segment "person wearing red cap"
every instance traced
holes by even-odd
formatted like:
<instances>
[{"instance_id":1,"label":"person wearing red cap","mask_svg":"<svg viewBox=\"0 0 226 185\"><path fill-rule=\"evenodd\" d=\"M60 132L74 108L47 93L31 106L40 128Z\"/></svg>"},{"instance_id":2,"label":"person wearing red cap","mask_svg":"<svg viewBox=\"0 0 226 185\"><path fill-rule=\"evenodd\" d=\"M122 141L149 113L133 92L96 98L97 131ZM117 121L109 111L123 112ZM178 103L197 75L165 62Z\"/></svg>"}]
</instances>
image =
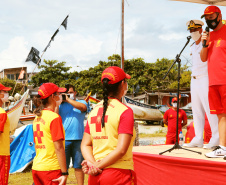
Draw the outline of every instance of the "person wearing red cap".
<instances>
[{"instance_id":1,"label":"person wearing red cap","mask_svg":"<svg viewBox=\"0 0 226 185\"><path fill-rule=\"evenodd\" d=\"M164 124L168 126L168 129L166 137L166 144L175 144L176 142L176 133L177 115L177 99L175 96L172 100L172 108L167 110L164 115L163 122ZM178 136L181 130L182 132L182 127L186 125L187 123L187 116L184 110L180 109L179 108L178 131Z\"/></svg>"},{"instance_id":2,"label":"person wearing red cap","mask_svg":"<svg viewBox=\"0 0 226 185\"><path fill-rule=\"evenodd\" d=\"M103 71L101 80L103 84L103 94L104 100L97 104L89 115L81 146L82 153L85 160L82 163L84 173L89 174L88 185L95 185L104 184L113 185L137 185L136 176L133 170L132 148L135 137L134 118L132 109L122 103L121 100L127 90L127 79L130 79L130 76L124 72L121 68L114 66L107 68Z\"/></svg>"},{"instance_id":3,"label":"person wearing red cap","mask_svg":"<svg viewBox=\"0 0 226 185\"><path fill-rule=\"evenodd\" d=\"M202 38L201 38L203 43L206 42L206 44L202 49L200 55L202 62L208 61L209 88L209 96L210 114L217 114L219 122L218 126L219 130L219 146L213 151L204 155L207 157L221 157L226 159L226 61L226 26L222 22L222 15L220 9L216 6L208 6L205 10L203 16L201 17L205 17L206 22L209 28L213 30L208 34L204 31Z\"/></svg>"},{"instance_id":4,"label":"person wearing red cap","mask_svg":"<svg viewBox=\"0 0 226 185\"><path fill-rule=\"evenodd\" d=\"M209 86L208 79L208 70L207 63L202 61L200 57L200 52L202 48L201 35L202 37L202 28L203 22L199 20L191 20L186 23L187 27L191 34L192 38L195 42L191 46L192 67L191 82L191 97L193 117L195 132L195 137L187 144L182 145L188 147L202 147L208 149L214 148L219 145L218 119L216 115L210 114L209 102L208 97ZM209 143L203 146L203 133L205 122L205 114L207 115L209 122L211 126L212 133L212 137Z\"/></svg>"},{"instance_id":5,"label":"person wearing red cap","mask_svg":"<svg viewBox=\"0 0 226 185\"><path fill-rule=\"evenodd\" d=\"M36 153L36 155L33 161L32 172L34 183L36 185L47 185L66 184L66 180L68 175L66 164L65 150L64 145L65 135L61 117L56 113L54 112L57 105L61 104L61 96L58 92L65 92L67 88L60 88L56 85L52 83L45 83L40 86L38 91L38 95L34 99L34 103L36 107L33 114L36 114L33 124L33 131Z\"/></svg>"},{"instance_id":6,"label":"person wearing red cap","mask_svg":"<svg viewBox=\"0 0 226 185\"><path fill-rule=\"evenodd\" d=\"M2 108L4 101L5 103L8 99L9 94L6 92L11 90L11 88L9 87L5 87L4 85L0 84L0 165L0 184L2 185L6 185L8 184L8 180L10 167L10 129L10 123L7 114L3 108Z\"/></svg>"}]
</instances>

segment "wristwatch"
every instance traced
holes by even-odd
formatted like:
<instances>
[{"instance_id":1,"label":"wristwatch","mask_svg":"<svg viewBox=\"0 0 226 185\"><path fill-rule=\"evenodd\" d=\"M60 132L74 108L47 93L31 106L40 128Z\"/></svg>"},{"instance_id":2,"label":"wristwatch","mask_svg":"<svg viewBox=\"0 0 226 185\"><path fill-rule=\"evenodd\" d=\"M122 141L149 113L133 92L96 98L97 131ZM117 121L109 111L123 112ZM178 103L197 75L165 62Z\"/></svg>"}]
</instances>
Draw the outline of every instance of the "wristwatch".
<instances>
[{"instance_id":1,"label":"wristwatch","mask_svg":"<svg viewBox=\"0 0 226 185\"><path fill-rule=\"evenodd\" d=\"M69 175L68 171L66 172L62 172L62 175Z\"/></svg>"},{"instance_id":2,"label":"wristwatch","mask_svg":"<svg viewBox=\"0 0 226 185\"><path fill-rule=\"evenodd\" d=\"M205 48L206 48L210 45L206 45L204 46L202 47Z\"/></svg>"}]
</instances>

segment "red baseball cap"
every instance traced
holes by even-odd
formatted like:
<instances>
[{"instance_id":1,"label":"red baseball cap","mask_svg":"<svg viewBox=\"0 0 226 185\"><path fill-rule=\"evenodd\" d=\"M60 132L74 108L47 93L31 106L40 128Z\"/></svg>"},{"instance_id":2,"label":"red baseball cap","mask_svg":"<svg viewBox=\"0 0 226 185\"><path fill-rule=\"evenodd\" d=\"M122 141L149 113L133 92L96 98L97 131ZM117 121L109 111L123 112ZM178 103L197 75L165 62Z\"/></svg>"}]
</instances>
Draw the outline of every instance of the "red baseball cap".
<instances>
[{"instance_id":1,"label":"red baseball cap","mask_svg":"<svg viewBox=\"0 0 226 185\"><path fill-rule=\"evenodd\" d=\"M41 85L38 91L38 94L41 96L40 99L44 99L48 97L54 93L57 92L64 92L68 89L64 88L60 88L56 85L53 83L45 83Z\"/></svg>"},{"instance_id":2,"label":"red baseball cap","mask_svg":"<svg viewBox=\"0 0 226 185\"><path fill-rule=\"evenodd\" d=\"M221 13L221 10L216 6L210 5L212 6L208 6L205 10L204 13L201 17L202 19L205 15L209 15L215 13Z\"/></svg>"},{"instance_id":3,"label":"red baseball cap","mask_svg":"<svg viewBox=\"0 0 226 185\"><path fill-rule=\"evenodd\" d=\"M110 84L114 84L120 81L121 81L126 78L129 79L131 78L130 75L126 74L122 69L116 66L112 66L107 68L103 71L101 79L102 82L104 78L106 78L110 80L109 83Z\"/></svg>"},{"instance_id":4,"label":"red baseball cap","mask_svg":"<svg viewBox=\"0 0 226 185\"><path fill-rule=\"evenodd\" d=\"M172 99L172 103L175 101L177 101L177 97L175 97Z\"/></svg>"},{"instance_id":5,"label":"red baseball cap","mask_svg":"<svg viewBox=\"0 0 226 185\"><path fill-rule=\"evenodd\" d=\"M0 90L6 91L10 91L11 89L11 87L5 87L4 85L0 84Z\"/></svg>"}]
</instances>

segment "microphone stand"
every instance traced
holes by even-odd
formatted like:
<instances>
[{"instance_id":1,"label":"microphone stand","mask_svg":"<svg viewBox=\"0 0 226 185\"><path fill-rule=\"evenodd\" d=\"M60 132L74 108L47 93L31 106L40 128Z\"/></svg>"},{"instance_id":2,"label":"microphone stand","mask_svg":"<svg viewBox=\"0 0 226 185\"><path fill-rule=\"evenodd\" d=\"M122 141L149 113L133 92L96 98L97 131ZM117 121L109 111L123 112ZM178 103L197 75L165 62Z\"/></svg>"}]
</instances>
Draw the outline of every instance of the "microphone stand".
<instances>
[{"instance_id":1,"label":"microphone stand","mask_svg":"<svg viewBox=\"0 0 226 185\"><path fill-rule=\"evenodd\" d=\"M178 75L177 82L178 80L177 93L177 114L176 131L176 141L175 145L171 148L167 150L160 153L158 154L160 155L164 154L166 152L170 152L175 149L182 149L186 150L200 154L202 153L200 152L199 152L191 150L184 148L181 147L178 142L178 126L179 110L179 97L180 89L179 91L180 85L180 72L181 60L180 58L181 54L190 41L191 37L192 36L188 36L187 39L187 41L185 45L179 54L177 54L175 59L173 63L163 78L163 80L165 79L171 69L174 65L176 63L178 63Z\"/></svg>"}]
</instances>

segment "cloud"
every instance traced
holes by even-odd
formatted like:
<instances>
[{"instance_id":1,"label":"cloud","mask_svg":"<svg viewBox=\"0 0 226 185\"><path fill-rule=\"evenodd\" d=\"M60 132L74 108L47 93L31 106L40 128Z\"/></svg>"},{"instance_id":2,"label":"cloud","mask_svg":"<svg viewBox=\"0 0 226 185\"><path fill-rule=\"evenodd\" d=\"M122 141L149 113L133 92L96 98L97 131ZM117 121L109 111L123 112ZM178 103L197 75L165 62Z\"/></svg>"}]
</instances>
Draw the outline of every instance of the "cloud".
<instances>
[{"instance_id":1,"label":"cloud","mask_svg":"<svg viewBox=\"0 0 226 185\"><path fill-rule=\"evenodd\" d=\"M69 14L68 23L68 28L66 31L62 26L51 46L43 56L43 59L51 60L66 61L66 65L72 66L74 70L78 70L82 68L87 69L88 67L97 65L100 60L107 61L108 56L115 54L121 54L121 2L117 1L96 0L90 1L80 1L68 0L66 1L56 0L52 2L42 0L36 1L18 0L0 1L0 6L5 8L1 9L0 20L1 27L0 34L5 36L1 40L0 51L1 69L14 66L22 66L29 52L31 47L35 47L42 53L49 41L52 35L59 26L65 17ZM183 47L189 34L186 29L185 23L191 19L199 19L206 6L192 3L177 2L166 0L159 1L155 0L133 1L127 0L125 3L125 18L124 22L125 26L125 59L141 57L147 62L155 62L157 58L173 58ZM31 71L34 67L33 62L28 62L25 66L30 66ZM189 51L187 47L183 54ZM222 9L223 15L226 15L223 8Z\"/></svg>"},{"instance_id":2,"label":"cloud","mask_svg":"<svg viewBox=\"0 0 226 185\"><path fill-rule=\"evenodd\" d=\"M12 39L11 39L8 44L8 48L7 48L0 52L0 56L1 64L5 63L4 64L5 69L6 68L19 67L23 66L23 64L26 58L24 57L28 54L28 50L27 43L24 38L25 37L16 37Z\"/></svg>"},{"instance_id":3,"label":"cloud","mask_svg":"<svg viewBox=\"0 0 226 185\"><path fill-rule=\"evenodd\" d=\"M162 34L158 36L158 38L165 41L176 40L181 40L182 38L186 38L187 34L183 33L172 33L168 34L166 33L167 34Z\"/></svg>"}]
</instances>

